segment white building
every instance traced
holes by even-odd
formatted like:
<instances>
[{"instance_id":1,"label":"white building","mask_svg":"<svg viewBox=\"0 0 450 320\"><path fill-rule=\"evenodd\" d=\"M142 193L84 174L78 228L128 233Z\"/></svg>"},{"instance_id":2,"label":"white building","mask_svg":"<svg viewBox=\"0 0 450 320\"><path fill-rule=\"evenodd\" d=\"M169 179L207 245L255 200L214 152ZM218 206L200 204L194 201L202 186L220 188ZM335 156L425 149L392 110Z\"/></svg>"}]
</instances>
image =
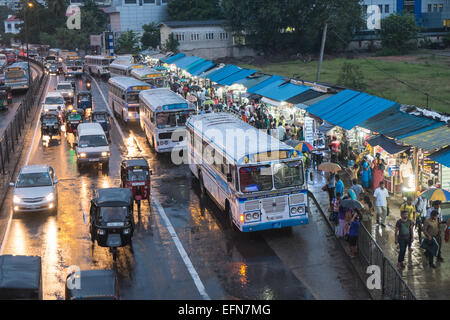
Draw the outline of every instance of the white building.
<instances>
[{"instance_id":1,"label":"white building","mask_svg":"<svg viewBox=\"0 0 450 320\"><path fill-rule=\"evenodd\" d=\"M153 22L157 24L168 18L167 9L167 4L169 0L111 0L111 6L106 8L105 7L105 12L109 14L111 25L111 31L118 33L119 32L123 32L131 30L137 32L142 32L142 25Z\"/></svg>"},{"instance_id":2,"label":"white building","mask_svg":"<svg viewBox=\"0 0 450 320\"><path fill-rule=\"evenodd\" d=\"M226 29L225 20L209 20L205 21L168 21L160 23L161 45L164 46L172 32L179 43L178 50L189 55L193 55L212 60L225 57L233 57L250 56L254 55L254 51L248 48L236 45L233 37L230 31Z\"/></svg>"},{"instance_id":3,"label":"white building","mask_svg":"<svg viewBox=\"0 0 450 320\"><path fill-rule=\"evenodd\" d=\"M9 15L7 19L5 20L4 21L4 27L5 33L11 33L15 34L19 33L20 29L19 25L23 23L23 21L17 18L13 15Z\"/></svg>"}]
</instances>

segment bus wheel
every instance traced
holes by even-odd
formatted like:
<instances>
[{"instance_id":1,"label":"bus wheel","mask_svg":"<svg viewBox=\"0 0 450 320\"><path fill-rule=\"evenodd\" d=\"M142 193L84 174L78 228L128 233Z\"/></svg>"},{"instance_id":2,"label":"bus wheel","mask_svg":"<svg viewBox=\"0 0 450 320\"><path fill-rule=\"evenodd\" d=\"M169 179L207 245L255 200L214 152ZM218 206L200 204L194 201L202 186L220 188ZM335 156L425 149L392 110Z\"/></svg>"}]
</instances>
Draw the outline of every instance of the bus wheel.
<instances>
[{"instance_id":1,"label":"bus wheel","mask_svg":"<svg viewBox=\"0 0 450 320\"><path fill-rule=\"evenodd\" d=\"M226 204L225 213L229 221L230 229L234 232L235 232L239 230L233 221L233 217L231 209L228 202Z\"/></svg>"},{"instance_id":2,"label":"bus wheel","mask_svg":"<svg viewBox=\"0 0 450 320\"><path fill-rule=\"evenodd\" d=\"M153 136L151 140L151 145L152 149L154 149L156 151L155 143L154 138Z\"/></svg>"}]
</instances>

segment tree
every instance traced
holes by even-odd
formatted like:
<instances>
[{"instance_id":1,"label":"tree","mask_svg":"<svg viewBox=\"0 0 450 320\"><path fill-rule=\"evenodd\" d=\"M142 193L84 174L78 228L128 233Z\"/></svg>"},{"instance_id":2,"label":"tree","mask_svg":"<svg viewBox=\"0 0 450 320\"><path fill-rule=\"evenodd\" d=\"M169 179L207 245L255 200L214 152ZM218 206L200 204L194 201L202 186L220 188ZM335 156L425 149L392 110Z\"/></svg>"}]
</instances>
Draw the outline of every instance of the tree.
<instances>
[{"instance_id":1,"label":"tree","mask_svg":"<svg viewBox=\"0 0 450 320\"><path fill-rule=\"evenodd\" d=\"M4 27L4 23L2 22L7 19L8 15L13 15L15 14L13 10L6 6L0 6L0 20L1 26L0 28L1 32L5 32Z\"/></svg>"},{"instance_id":2,"label":"tree","mask_svg":"<svg viewBox=\"0 0 450 320\"><path fill-rule=\"evenodd\" d=\"M416 39L420 28L416 25L416 23L414 15L410 14L401 15L397 14L395 15L391 15L381 20L381 28L380 33L383 49L397 50L399 54L404 54L418 45Z\"/></svg>"},{"instance_id":3,"label":"tree","mask_svg":"<svg viewBox=\"0 0 450 320\"><path fill-rule=\"evenodd\" d=\"M178 53L178 50L179 42L175 37L173 33L171 33L165 43L163 47L164 50L166 51L170 51L176 53Z\"/></svg>"},{"instance_id":4,"label":"tree","mask_svg":"<svg viewBox=\"0 0 450 320\"><path fill-rule=\"evenodd\" d=\"M156 23L151 22L153 23L143 25L143 31L144 31L142 36L141 41L143 47L146 48L150 47L155 48L160 45L161 40L160 39L160 30Z\"/></svg>"},{"instance_id":5,"label":"tree","mask_svg":"<svg viewBox=\"0 0 450 320\"><path fill-rule=\"evenodd\" d=\"M117 40L116 42L117 48L117 53L122 54L137 54L139 51L139 39L138 35L134 32L130 30L121 35Z\"/></svg>"},{"instance_id":6,"label":"tree","mask_svg":"<svg viewBox=\"0 0 450 320\"><path fill-rule=\"evenodd\" d=\"M168 13L171 20L201 20L218 19L222 19L223 17L222 11L219 0L171 0L168 4Z\"/></svg>"},{"instance_id":7,"label":"tree","mask_svg":"<svg viewBox=\"0 0 450 320\"><path fill-rule=\"evenodd\" d=\"M352 89L356 90L363 91L368 88L364 81L364 76L358 65L346 62L342 66L337 84Z\"/></svg>"}]
</instances>

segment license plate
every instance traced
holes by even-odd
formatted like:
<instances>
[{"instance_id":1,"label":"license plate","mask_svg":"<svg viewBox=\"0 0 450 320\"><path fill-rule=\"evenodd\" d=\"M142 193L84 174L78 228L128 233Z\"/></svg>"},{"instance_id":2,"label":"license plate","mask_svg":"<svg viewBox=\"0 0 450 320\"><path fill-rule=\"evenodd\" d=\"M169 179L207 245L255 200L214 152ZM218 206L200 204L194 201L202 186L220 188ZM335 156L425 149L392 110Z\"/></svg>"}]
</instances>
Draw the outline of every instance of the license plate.
<instances>
[{"instance_id":1,"label":"license plate","mask_svg":"<svg viewBox=\"0 0 450 320\"><path fill-rule=\"evenodd\" d=\"M267 219L270 220L277 220L282 218L284 216L282 215L278 215L274 216L268 216Z\"/></svg>"},{"instance_id":2,"label":"license plate","mask_svg":"<svg viewBox=\"0 0 450 320\"><path fill-rule=\"evenodd\" d=\"M138 182L136 183L132 183L132 186L143 186L146 184L142 182Z\"/></svg>"},{"instance_id":3,"label":"license plate","mask_svg":"<svg viewBox=\"0 0 450 320\"><path fill-rule=\"evenodd\" d=\"M88 160L91 162L98 162L99 160L99 158L92 158Z\"/></svg>"}]
</instances>

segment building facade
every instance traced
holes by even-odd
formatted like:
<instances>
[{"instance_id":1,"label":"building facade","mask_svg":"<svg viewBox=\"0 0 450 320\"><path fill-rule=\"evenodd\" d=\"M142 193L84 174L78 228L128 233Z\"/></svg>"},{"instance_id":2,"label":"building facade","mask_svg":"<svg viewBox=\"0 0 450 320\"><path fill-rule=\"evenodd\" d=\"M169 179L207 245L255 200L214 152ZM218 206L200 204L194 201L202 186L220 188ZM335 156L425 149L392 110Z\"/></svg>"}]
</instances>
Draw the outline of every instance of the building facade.
<instances>
[{"instance_id":1,"label":"building facade","mask_svg":"<svg viewBox=\"0 0 450 320\"><path fill-rule=\"evenodd\" d=\"M5 33L19 34L20 29L19 25L23 23L23 21L17 18L13 15L9 15L7 19L5 20L4 21L4 27Z\"/></svg>"}]
</instances>

